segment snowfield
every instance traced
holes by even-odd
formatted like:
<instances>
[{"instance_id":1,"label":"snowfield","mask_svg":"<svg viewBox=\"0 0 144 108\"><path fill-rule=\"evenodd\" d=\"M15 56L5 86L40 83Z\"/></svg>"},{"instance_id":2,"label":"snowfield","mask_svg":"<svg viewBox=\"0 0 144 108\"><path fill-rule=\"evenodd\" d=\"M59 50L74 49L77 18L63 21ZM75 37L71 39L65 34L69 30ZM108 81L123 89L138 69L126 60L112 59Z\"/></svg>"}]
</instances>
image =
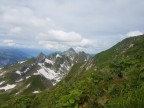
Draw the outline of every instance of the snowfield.
<instances>
[{"instance_id":1,"label":"snowfield","mask_svg":"<svg viewBox=\"0 0 144 108\"><path fill-rule=\"evenodd\" d=\"M46 78L51 80L55 80L56 82L56 83L60 81L60 76L59 78L60 74L61 73L57 73L53 70L49 68L47 68L41 63L37 64L41 67L38 71L37 69L37 72ZM54 82L53 85L55 84ZM36 74L37 74L37 73L36 72Z\"/></svg>"},{"instance_id":2,"label":"snowfield","mask_svg":"<svg viewBox=\"0 0 144 108\"><path fill-rule=\"evenodd\" d=\"M17 63L21 64L25 62L27 61L21 61Z\"/></svg>"}]
</instances>

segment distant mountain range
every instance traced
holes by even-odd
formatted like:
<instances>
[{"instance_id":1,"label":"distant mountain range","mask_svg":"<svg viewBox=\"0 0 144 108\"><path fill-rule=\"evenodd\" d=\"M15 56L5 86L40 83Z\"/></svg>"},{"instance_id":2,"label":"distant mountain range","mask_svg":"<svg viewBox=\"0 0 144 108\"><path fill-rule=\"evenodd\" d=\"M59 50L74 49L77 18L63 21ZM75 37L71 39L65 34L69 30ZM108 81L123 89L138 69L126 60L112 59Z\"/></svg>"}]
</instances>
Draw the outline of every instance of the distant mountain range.
<instances>
[{"instance_id":1,"label":"distant mountain range","mask_svg":"<svg viewBox=\"0 0 144 108\"><path fill-rule=\"evenodd\" d=\"M2 46L4 47L1 46L0 49L0 67L7 66L15 63L21 61L25 60L29 58L35 57L41 52L42 52L47 55L48 55L54 52L54 51L47 50L41 49L36 49L22 48L7 47Z\"/></svg>"},{"instance_id":2,"label":"distant mountain range","mask_svg":"<svg viewBox=\"0 0 144 108\"><path fill-rule=\"evenodd\" d=\"M0 67L1 67L13 64L19 61L25 60L29 58L30 56L27 54L19 50L15 49L6 49L0 48Z\"/></svg>"},{"instance_id":3,"label":"distant mountain range","mask_svg":"<svg viewBox=\"0 0 144 108\"><path fill-rule=\"evenodd\" d=\"M36 57L37 57L37 55L41 52L42 52L47 56L53 53L55 53L57 52L53 50L52 52L52 50L40 49L36 49L24 48L8 47L0 46L0 67L7 66L8 66L17 62L25 60L29 58ZM92 56L94 56L94 54L89 54ZM58 50L57 53L60 53Z\"/></svg>"},{"instance_id":4,"label":"distant mountain range","mask_svg":"<svg viewBox=\"0 0 144 108\"><path fill-rule=\"evenodd\" d=\"M17 63L10 66L7 66L1 69L0 72L0 94L6 93L13 92L11 95L13 96L22 94L26 94L37 93L43 91L43 90L51 88L59 82L66 76L73 65L77 63L81 63L86 61L90 59L91 57L90 55L85 53L86 52L78 52L78 53L72 48L68 49L68 50L61 53L56 52L56 53L51 54L48 56L42 53L39 54L38 57L29 59L24 61L17 62Z\"/></svg>"}]
</instances>

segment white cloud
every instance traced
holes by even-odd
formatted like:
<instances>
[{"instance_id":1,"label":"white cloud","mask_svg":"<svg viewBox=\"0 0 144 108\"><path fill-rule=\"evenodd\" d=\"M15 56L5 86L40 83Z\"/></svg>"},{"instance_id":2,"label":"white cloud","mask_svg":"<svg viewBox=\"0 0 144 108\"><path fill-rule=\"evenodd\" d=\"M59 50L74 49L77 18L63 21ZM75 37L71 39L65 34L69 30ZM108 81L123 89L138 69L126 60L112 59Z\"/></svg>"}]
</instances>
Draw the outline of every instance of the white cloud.
<instances>
[{"instance_id":1,"label":"white cloud","mask_svg":"<svg viewBox=\"0 0 144 108\"><path fill-rule=\"evenodd\" d=\"M84 38L85 39L82 39L81 43L80 41L80 46L85 47L89 47L93 44L92 41L89 40Z\"/></svg>"},{"instance_id":2,"label":"white cloud","mask_svg":"<svg viewBox=\"0 0 144 108\"><path fill-rule=\"evenodd\" d=\"M91 49L95 48L94 47L94 45L92 41L84 38L80 41L70 41L72 42L64 41L39 41L39 44L43 46L44 48L49 49L61 50L65 50L71 47L75 48L76 49L86 49L84 50L88 49L86 50Z\"/></svg>"},{"instance_id":3,"label":"white cloud","mask_svg":"<svg viewBox=\"0 0 144 108\"><path fill-rule=\"evenodd\" d=\"M14 27L12 28L11 28L9 32L11 33L9 34L13 33L11 34L16 34L21 33L22 29L21 27Z\"/></svg>"},{"instance_id":4,"label":"white cloud","mask_svg":"<svg viewBox=\"0 0 144 108\"><path fill-rule=\"evenodd\" d=\"M3 43L11 43L15 41L12 40L3 40Z\"/></svg>"},{"instance_id":5,"label":"white cloud","mask_svg":"<svg viewBox=\"0 0 144 108\"><path fill-rule=\"evenodd\" d=\"M67 32L61 29L55 25L49 17L44 17L37 15L34 14L36 13L29 8L25 7L17 7L13 8L9 7L3 7L3 11L2 18L3 22L11 27L6 29L7 31L7 37L9 38L13 38L19 40L29 41L33 42L31 44L33 45L34 42L37 43L37 46L41 45L43 47L48 49L52 49L61 50L71 47L83 47L87 48L91 46L92 44L93 43L89 40L83 37L82 36L82 35L76 32ZM27 45L20 44L16 44L15 42L8 42L4 44L6 45L13 46L22 46L20 47L27 46ZM28 45L29 46L31 46L32 45ZM17 43L19 43L18 41Z\"/></svg>"},{"instance_id":6,"label":"white cloud","mask_svg":"<svg viewBox=\"0 0 144 108\"><path fill-rule=\"evenodd\" d=\"M23 6L18 7L18 6L13 7L9 6L2 6L0 9L0 25L1 23L0 28L3 28L3 32L4 32L6 36L13 36L13 37L18 39L21 40L21 39L31 41L35 40L36 37L39 33L49 31L47 30L52 29L57 28L57 27L53 21L47 16L41 16L37 14L36 13L35 11L30 8Z\"/></svg>"},{"instance_id":7,"label":"white cloud","mask_svg":"<svg viewBox=\"0 0 144 108\"><path fill-rule=\"evenodd\" d=\"M130 37L132 37L142 35L144 34L142 32L137 30L138 31L131 31L124 35L119 36L122 38L120 39L122 39Z\"/></svg>"},{"instance_id":8,"label":"white cloud","mask_svg":"<svg viewBox=\"0 0 144 108\"><path fill-rule=\"evenodd\" d=\"M6 46L15 46L17 44L13 41L15 40L3 40L1 44L5 45Z\"/></svg>"},{"instance_id":9,"label":"white cloud","mask_svg":"<svg viewBox=\"0 0 144 108\"><path fill-rule=\"evenodd\" d=\"M54 30L50 30L46 33L40 33L38 37L37 35L37 40L39 44L43 46L44 48L49 49L61 50L68 49L70 47L72 47L76 49L87 49L95 47L92 45L94 45L92 41L83 37L78 33L74 32L67 32L60 30L56 30L52 29Z\"/></svg>"},{"instance_id":10,"label":"white cloud","mask_svg":"<svg viewBox=\"0 0 144 108\"><path fill-rule=\"evenodd\" d=\"M15 46L17 44L13 43L7 43L7 46Z\"/></svg>"},{"instance_id":11,"label":"white cloud","mask_svg":"<svg viewBox=\"0 0 144 108\"><path fill-rule=\"evenodd\" d=\"M61 30L52 30L48 31L48 33L49 35L54 37L54 38L59 40L62 41L70 41L68 42L73 41L81 41L82 37L80 34L73 32L65 32Z\"/></svg>"},{"instance_id":12,"label":"white cloud","mask_svg":"<svg viewBox=\"0 0 144 108\"><path fill-rule=\"evenodd\" d=\"M24 7L10 8L12 7L3 7L3 13L2 18L4 22L9 23L17 24L26 25L39 27L44 26L48 26L50 21L51 21L51 19L47 17L44 18L36 15L34 14L34 10L33 12L30 8Z\"/></svg>"},{"instance_id":13,"label":"white cloud","mask_svg":"<svg viewBox=\"0 0 144 108\"><path fill-rule=\"evenodd\" d=\"M129 37L138 36L144 34L140 31L132 31L126 34L128 35L125 36Z\"/></svg>"},{"instance_id":14,"label":"white cloud","mask_svg":"<svg viewBox=\"0 0 144 108\"><path fill-rule=\"evenodd\" d=\"M82 40L82 36L79 34L75 32L67 32L60 30L56 30L52 29L54 30L50 30L46 33L40 33L38 37L37 35L37 40L44 41L55 41L70 42L80 42Z\"/></svg>"}]
</instances>

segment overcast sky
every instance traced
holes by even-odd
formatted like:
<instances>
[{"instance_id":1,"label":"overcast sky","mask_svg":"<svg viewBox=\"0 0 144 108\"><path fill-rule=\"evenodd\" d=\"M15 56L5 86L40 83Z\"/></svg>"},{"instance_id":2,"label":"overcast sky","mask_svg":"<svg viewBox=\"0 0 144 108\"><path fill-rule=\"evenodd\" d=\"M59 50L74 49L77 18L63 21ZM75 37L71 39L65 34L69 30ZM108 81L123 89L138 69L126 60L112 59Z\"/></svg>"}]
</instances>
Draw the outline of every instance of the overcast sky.
<instances>
[{"instance_id":1,"label":"overcast sky","mask_svg":"<svg viewBox=\"0 0 144 108\"><path fill-rule=\"evenodd\" d=\"M68 49L66 48L72 47L77 50L83 50L87 52L96 53L111 47L118 42L127 37L132 36L143 34L144 30L144 0L0 0L0 46L9 46L20 47L44 49L54 50L58 50L62 51Z\"/></svg>"}]
</instances>

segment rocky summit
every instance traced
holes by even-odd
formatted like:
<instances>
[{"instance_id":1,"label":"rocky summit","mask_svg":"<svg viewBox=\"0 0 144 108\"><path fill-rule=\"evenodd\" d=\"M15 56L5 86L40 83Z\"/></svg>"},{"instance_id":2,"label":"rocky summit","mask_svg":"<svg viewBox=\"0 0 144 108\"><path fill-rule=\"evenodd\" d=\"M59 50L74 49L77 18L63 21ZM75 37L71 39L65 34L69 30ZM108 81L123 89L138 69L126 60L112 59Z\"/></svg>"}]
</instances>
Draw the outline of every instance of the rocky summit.
<instances>
[{"instance_id":1,"label":"rocky summit","mask_svg":"<svg viewBox=\"0 0 144 108\"><path fill-rule=\"evenodd\" d=\"M42 52L38 55L37 60L39 63L43 63L45 61L46 57Z\"/></svg>"}]
</instances>

